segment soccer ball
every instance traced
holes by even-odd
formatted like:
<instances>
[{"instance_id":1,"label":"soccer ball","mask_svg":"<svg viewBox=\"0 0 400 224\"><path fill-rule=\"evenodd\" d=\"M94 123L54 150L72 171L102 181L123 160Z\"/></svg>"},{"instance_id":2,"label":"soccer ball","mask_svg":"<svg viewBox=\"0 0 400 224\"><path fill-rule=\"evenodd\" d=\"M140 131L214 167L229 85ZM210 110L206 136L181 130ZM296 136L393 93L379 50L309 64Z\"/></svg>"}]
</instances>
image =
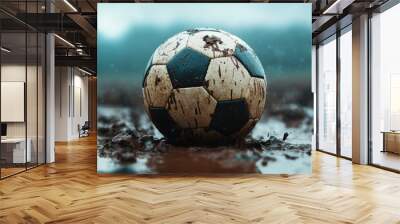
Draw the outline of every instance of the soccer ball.
<instances>
[{"instance_id":1,"label":"soccer ball","mask_svg":"<svg viewBox=\"0 0 400 224\"><path fill-rule=\"evenodd\" d=\"M234 140L247 135L255 125L262 115L266 101L266 82L264 70L260 61L253 50L241 39L225 31L208 28L199 28L185 31L174 35L156 49L149 61L145 71L143 83L144 106L146 111L157 128L169 141L179 143L220 143Z\"/></svg>"}]
</instances>

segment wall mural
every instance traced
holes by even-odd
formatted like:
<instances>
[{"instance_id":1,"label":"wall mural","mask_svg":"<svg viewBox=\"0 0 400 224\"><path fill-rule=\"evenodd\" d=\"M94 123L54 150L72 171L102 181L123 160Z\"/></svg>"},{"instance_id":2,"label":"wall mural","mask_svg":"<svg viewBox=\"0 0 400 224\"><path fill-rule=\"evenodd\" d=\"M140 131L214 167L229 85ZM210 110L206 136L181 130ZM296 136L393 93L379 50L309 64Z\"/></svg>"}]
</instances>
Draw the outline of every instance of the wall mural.
<instances>
[{"instance_id":1,"label":"wall mural","mask_svg":"<svg viewBox=\"0 0 400 224\"><path fill-rule=\"evenodd\" d=\"M98 4L98 173L167 174L257 173L268 174L294 174L311 172L311 139L313 128L313 98L311 90L311 4L269 4L205 3L189 4L185 3L145 4Z\"/></svg>"}]
</instances>

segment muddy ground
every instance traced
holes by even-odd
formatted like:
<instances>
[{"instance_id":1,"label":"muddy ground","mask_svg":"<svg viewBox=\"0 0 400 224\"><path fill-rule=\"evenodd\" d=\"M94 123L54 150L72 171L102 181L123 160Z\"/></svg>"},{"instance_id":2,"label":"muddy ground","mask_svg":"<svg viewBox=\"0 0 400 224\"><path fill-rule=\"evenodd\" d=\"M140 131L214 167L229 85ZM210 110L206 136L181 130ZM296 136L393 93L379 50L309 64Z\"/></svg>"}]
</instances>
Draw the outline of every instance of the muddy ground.
<instances>
[{"instance_id":1,"label":"muddy ground","mask_svg":"<svg viewBox=\"0 0 400 224\"><path fill-rule=\"evenodd\" d=\"M170 144L158 131L152 124L147 115L138 108L134 109L127 107L103 106L99 107L98 113L98 173L165 174L204 174L227 173L235 174L246 173L289 173L311 173L311 156L312 109L293 105L277 108L276 114L271 114L264 116L253 130L246 138L230 145L212 146L179 146Z\"/></svg>"}]
</instances>

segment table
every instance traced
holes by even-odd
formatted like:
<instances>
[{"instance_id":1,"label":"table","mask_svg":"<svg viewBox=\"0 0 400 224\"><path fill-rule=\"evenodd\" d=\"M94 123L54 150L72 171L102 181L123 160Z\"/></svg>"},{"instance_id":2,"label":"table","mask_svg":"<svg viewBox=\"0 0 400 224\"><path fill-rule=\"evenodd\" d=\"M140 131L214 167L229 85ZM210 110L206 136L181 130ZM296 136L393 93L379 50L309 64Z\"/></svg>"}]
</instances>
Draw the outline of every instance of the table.
<instances>
[{"instance_id":1,"label":"table","mask_svg":"<svg viewBox=\"0 0 400 224\"><path fill-rule=\"evenodd\" d=\"M383 133L383 152L390 152L398 154L400 154L400 131L384 131L380 133Z\"/></svg>"},{"instance_id":2,"label":"table","mask_svg":"<svg viewBox=\"0 0 400 224\"><path fill-rule=\"evenodd\" d=\"M1 151L2 149L1 155L6 161L8 163L16 163L14 164L22 163L31 162L31 147L32 143L30 138L26 138L27 142L26 152L25 149L25 138L4 138L6 139L1 139Z\"/></svg>"}]
</instances>

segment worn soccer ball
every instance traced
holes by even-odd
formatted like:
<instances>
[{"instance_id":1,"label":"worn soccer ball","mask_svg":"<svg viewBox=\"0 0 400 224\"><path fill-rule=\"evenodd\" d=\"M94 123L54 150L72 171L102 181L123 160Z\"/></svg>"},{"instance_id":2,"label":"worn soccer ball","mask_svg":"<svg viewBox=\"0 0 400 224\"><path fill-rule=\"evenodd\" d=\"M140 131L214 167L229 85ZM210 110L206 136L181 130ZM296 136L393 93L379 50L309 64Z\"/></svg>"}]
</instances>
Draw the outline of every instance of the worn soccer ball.
<instances>
[{"instance_id":1,"label":"worn soccer ball","mask_svg":"<svg viewBox=\"0 0 400 224\"><path fill-rule=\"evenodd\" d=\"M160 45L155 51L149 61L146 69L143 84L144 106L153 123L162 134L172 142L183 143L220 143L234 140L245 136L250 132L262 115L266 102L266 81L264 69L254 50L241 39L225 31L207 28L198 28L176 34Z\"/></svg>"}]
</instances>

